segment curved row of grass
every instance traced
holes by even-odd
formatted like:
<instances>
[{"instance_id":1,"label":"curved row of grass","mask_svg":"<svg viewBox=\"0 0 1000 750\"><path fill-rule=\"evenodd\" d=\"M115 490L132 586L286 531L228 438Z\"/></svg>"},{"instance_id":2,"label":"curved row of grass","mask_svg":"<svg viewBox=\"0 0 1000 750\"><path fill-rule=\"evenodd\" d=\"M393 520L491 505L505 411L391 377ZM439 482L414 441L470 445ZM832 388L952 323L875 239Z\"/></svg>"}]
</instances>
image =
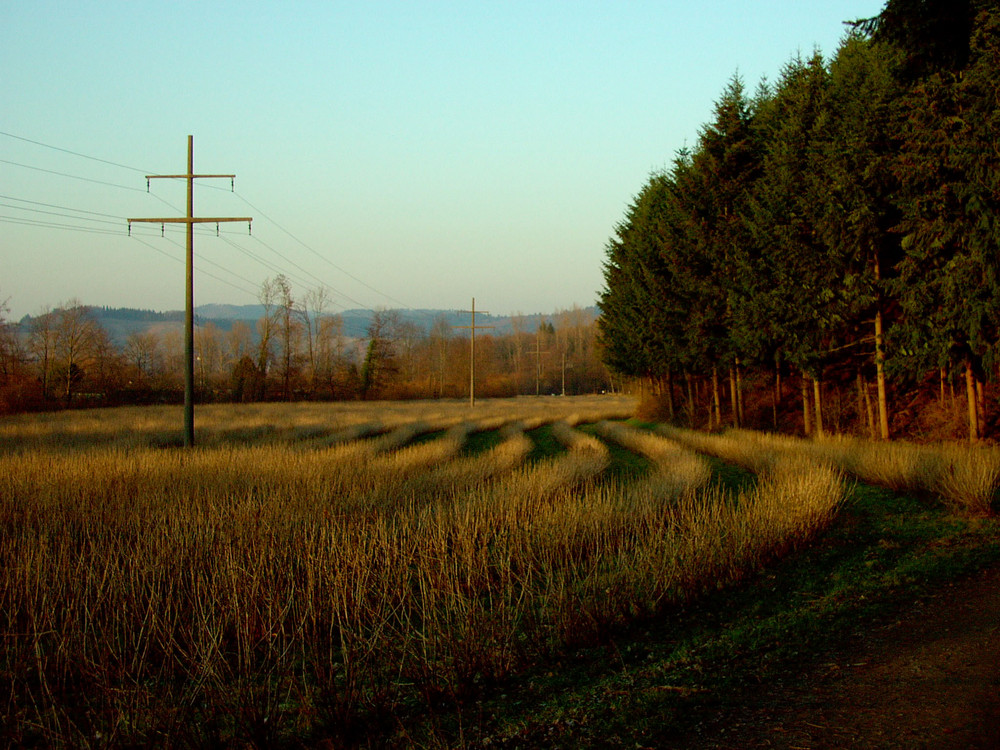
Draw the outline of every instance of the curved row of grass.
<instances>
[{"instance_id":1,"label":"curved row of grass","mask_svg":"<svg viewBox=\"0 0 1000 750\"><path fill-rule=\"evenodd\" d=\"M904 442L879 442L846 436L833 436L812 441L788 436L732 429L716 435L661 425L659 433L694 449L746 467L754 471L764 468L782 456L801 456L830 465L864 482L899 492L914 492L939 498L952 508L976 515L987 515L1000 511L1000 449L990 446L973 446L945 443L922 445Z\"/></svg>"},{"instance_id":2,"label":"curved row of grass","mask_svg":"<svg viewBox=\"0 0 1000 750\"><path fill-rule=\"evenodd\" d=\"M342 743L391 741L413 716L465 701L480 689L574 643L592 642L621 624L741 579L787 550L805 543L829 522L844 493L839 472L804 460L776 460L752 488L735 494L708 483L704 462L665 438L619 426L603 425L597 431L648 456L657 469L637 479L600 481L610 461L604 442L573 428L571 419L549 428L567 450L535 463L522 425L512 424L491 448L469 456L462 453L472 426L459 422L433 440L410 445L402 438L425 430L398 424L399 433L322 448L293 441L242 447L224 444L188 453L133 445L18 451L0 454L0 626L11 635L0 644L0 689L6 701L4 735L13 742L55 745L253 743L272 746L332 738ZM579 419L595 422L612 414L590 414Z\"/></svg>"}]
</instances>

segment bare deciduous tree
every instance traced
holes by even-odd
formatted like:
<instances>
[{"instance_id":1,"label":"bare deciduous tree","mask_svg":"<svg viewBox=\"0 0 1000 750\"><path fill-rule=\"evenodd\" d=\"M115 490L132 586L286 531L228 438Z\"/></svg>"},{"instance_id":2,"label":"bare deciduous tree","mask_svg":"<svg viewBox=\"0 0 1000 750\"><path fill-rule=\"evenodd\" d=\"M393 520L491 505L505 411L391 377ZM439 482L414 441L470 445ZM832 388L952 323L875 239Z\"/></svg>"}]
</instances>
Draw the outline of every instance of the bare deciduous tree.
<instances>
[{"instance_id":1,"label":"bare deciduous tree","mask_svg":"<svg viewBox=\"0 0 1000 750\"><path fill-rule=\"evenodd\" d=\"M361 396L366 397L377 396L387 383L389 377L397 371L397 348L396 343L399 315L397 311L382 310L374 313L368 329L369 341L361 373Z\"/></svg>"},{"instance_id":2,"label":"bare deciduous tree","mask_svg":"<svg viewBox=\"0 0 1000 750\"><path fill-rule=\"evenodd\" d=\"M62 394L67 403L71 402L75 387L83 378L87 367L94 364L107 335L91 314L90 309L74 299L63 305L53 313L53 353L60 377Z\"/></svg>"},{"instance_id":3,"label":"bare deciduous tree","mask_svg":"<svg viewBox=\"0 0 1000 750\"><path fill-rule=\"evenodd\" d=\"M266 279L258 292L258 300L264 309L262 317L258 320L257 325L259 339L257 357L257 367L265 378L273 355L272 347L278 324L280 312L281 286L288 283L283 276L279 275L273 279Z\"/></svg>"},{"instance_id":4,"label":"bare deciduous tree","mask_svg":"<svg viewBox=\"0 0 1000 750\"><path fill-rule=\"evenodd\" d=\"M330 291L326 286L320 286L306 292L303 298L300 312L306 339L306 350L311 388L315 389L317 381L318 369L317 365L318 349L318 342L321 326L327 310L331 302Z\"/></svg>"},{"instance_id":5,"label":"bare deciduous tree","mask_svg":"<svg viewBox=\"0 0 1000 750\"><path fill-rule=\"evenodd\" d=\"M156 335L150 331L130 333L126 341L124 352L127 361L136 371L140 379L148 378L153 374L159 347L159 341Z\"/></svg>"}]
</instances>

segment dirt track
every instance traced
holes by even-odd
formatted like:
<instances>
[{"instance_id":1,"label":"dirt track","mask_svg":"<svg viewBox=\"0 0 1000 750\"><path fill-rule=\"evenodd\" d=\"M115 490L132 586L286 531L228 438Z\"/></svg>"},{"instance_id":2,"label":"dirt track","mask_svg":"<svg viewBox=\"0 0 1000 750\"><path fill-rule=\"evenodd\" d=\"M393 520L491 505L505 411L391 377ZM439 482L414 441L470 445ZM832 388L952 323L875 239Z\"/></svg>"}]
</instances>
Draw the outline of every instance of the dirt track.
<instances>
[{"instance_id":1,"label":"dirt track","mask_svg":"<svg viewBox=\"0 0 1000 750\"><path fill-rule=\"evenodd\" d=\"M745 705L741 710L699 726L690 747L739 748L932 748L937 749L1000 748L1000 568L993 568L942 588L899 612L895 621L877 627L857 637L856 648L838 654L818 670Z\"/></svg>"}]
</instances>

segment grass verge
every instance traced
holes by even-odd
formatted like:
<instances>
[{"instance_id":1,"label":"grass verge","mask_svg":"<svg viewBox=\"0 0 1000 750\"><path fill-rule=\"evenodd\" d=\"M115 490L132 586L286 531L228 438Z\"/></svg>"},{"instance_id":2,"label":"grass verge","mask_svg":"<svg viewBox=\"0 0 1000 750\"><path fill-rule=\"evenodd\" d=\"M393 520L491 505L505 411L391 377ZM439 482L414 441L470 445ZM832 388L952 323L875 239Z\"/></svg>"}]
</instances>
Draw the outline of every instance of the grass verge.
<instances>
[{"instance_id":1,"label":"grass verge","mask_svg":"<svg viewBox=\"0 0 1000 750\"><path fill-rule=\"evenodd\" d=\"M848 652L856 639L881 623L891 621L899 609L947 583L990 566L1000 565L1000 522L996 519L951 514L941 503L857 483L828 531L811 545L759 572L738 587L713 593L661 615L621 628L599 646L562 652L554 663L540 666L497 695L467 707L464 727L431 739L446 742L458 734L467 745L493 747L690 747L699 724L713 721L775 686L795 684L811 671ZM472 727L468 720L471 714L482 718Z\"/></svg>"}]
</instances>

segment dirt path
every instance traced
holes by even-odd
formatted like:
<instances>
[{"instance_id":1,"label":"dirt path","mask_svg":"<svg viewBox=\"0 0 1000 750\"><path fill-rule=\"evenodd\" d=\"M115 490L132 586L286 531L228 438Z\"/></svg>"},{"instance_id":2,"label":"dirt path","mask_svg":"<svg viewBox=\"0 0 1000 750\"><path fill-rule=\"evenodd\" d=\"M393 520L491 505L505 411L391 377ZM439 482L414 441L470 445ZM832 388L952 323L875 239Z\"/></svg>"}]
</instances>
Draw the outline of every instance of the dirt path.
<instances>
[{"instance_id":1,"label":"dirt path","mask_svg":"<svg viewBox=\"0 0 1000 750\"><path fill-rule=\"evenodd\" d=\"M946 586L899 612L895 621L880 625L856 637L856 647L836 654L812 674L798 678L752 700L739 711L701 725L691 738L693 747L736 748L928 748L941 749L1000 748L1000 568L994 568Z\"/></svg>"}]
</instances>

